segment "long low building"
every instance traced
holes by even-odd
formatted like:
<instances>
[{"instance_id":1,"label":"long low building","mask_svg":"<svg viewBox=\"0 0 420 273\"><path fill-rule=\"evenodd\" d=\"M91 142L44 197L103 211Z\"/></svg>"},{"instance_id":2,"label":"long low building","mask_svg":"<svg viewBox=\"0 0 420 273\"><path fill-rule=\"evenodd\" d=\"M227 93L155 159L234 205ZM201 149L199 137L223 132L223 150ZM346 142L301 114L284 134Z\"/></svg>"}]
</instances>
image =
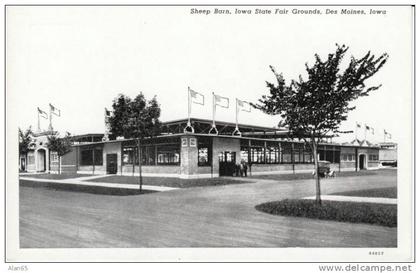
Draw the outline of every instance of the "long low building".
<instances>
[{"instance_id":1,"label":"long low building","mask_svg":"<svg viewBox=\"0 0 420 273\"><path fill-rule=\"evenodd\" d=\"M188 119L163 123L162 134L153 138L149 138L141 140L141 167L142 175L149 176L189 178L204 178L233 175L236 165L243 161L247 162L249 167L248 171L250 175L289 173L312 172L314 168L313 157L309 147L302 141L289 139L286 131L278 128L244 125L240 125L236 129L236 124L225 122L216 122L217 135L212 130L213 121L201 119L191 119L192 131L186 131ZM139 175L138 139L121 139L106 141L100 141L102 135L98 134L75 136L72 151L63 156L60 163L56 154L47 149L44 141L39 140L28 154L27 171L36 171L57 172L59 167L65 173ZM379 165L379 146L363 144L339 144L326 141L318 146L318 154L319 160L331 162L331 169L338 172L345 171L357 171L365 169L377 169Z\"/></svg>"}]
</instances>

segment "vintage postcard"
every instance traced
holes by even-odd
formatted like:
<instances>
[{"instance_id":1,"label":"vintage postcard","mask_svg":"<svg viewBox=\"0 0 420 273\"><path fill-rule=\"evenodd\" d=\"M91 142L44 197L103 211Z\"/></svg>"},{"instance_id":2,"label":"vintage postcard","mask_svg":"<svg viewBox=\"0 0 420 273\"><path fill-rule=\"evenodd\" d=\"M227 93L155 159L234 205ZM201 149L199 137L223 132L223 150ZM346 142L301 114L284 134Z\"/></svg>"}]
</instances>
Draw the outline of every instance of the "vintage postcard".
<instances>
[{"instance_id":1,"label":"vintage postcard","mask_svg":"<svg viewBox=\"0 0 420 273\"><path fill-rule=\"evenodd\" d=\"M5 5L6 191L6 262L414 262L414 6L360 5L339 6L245 5Z\"/></svg>"}]
</instances>

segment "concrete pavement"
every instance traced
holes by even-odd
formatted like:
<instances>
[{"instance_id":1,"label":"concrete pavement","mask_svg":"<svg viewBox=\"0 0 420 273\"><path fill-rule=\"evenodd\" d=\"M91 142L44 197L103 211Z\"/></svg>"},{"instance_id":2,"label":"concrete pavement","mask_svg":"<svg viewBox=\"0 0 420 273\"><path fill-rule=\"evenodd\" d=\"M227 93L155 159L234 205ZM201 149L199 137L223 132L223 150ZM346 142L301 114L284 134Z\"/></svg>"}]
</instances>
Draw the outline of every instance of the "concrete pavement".
<instances>
[{"instance_id":1,"label":"concrete pavement","mask_svg":"<svg viewBox=\"0 0 420 273\"><path fill-rule=\"evenodd\" d=\"M292 181L272 181L209 187L188 188L151 194L119 196L105 195L20 186L20 243L22 248L41 247L57 248L66 247L215 247L397 247L397 229L374 225L349 223L302 218L276 216L257 211L254 207L260 203L288 198L300 198L315 195L315 184L313 180L296 180ZM344 177L339 179L322 181L322 194L353 190L397 186L396 172L388 172L384 174L358 177Z\"/></svg>"}]
</instances>

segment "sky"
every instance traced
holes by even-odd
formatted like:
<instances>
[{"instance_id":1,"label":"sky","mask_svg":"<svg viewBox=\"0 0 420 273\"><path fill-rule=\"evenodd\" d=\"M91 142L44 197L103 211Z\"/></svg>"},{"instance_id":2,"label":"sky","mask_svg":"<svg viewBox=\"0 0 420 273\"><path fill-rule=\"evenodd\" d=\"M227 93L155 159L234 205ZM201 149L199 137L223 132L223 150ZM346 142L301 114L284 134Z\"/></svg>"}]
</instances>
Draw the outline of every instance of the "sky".
<instances>
[{"instance_id":1,"label":"sky","mask_svg":"<svg viewBox=\"0 0 420 273\"><path fill-rule=\"evenodd\" d=\"M156 96L162 110L161 121L187 118L187 86L205 95L205 106L192 105L192 117L211 119L212 115L211 92L230 98L230 109L217 108L216 120L235 122L235 98L255 102L263 95L269 93L265 82L276 80L268 65L272 65L283 74L287 82L305 74L305 63L313 64L315 52L322 57L334 51L336 43L350 46L343 64L347 63L351 55L359 59L370 50L377 56L386 52L390 56L388 62L367 84L374 85L382 84L382 88L355 102L356 108L342 125L341 130L354 130L356 122L373 127L376 134L368 134L367 139L375 142L384 140L383 129L392 134L392 141L405 141L407 130L400 129L410 123L412 102L412 17L410 7L374 7L386 11L386 15L370 15L370 7L350 7L365 10L366 15L340 15L342 7L330 8L338 10L338 15L326 14L326 7L316 7L323 13L318 15L291 14L294 7L279 7L289 10L289 14L257 14L245 15L234 14L235 8L255 11L255 7L221 7L230 10L232 14L213 14L215 7L143 7L139 6L97 7L15 7L7 6L6 73L8 123L24 128L37 128L37 106L47 112L49 102L61 110L61 117L53 116L53 127L60 132L68 131L73 134L104 133L104 107L111 108L112 100L120 93L133 97L141 91L148 98ZM254 110L250 113L240 112L239 123L272 127L278 124L280 118ZM211 10L211 15L191 14L191 8ZM354 133L335 139L342 142L354 139ZM48 120L41 119L42 130L48 128ZM363 130L359 130L359 139L364 137ZM274 12L277 7L263 7ZM310 6L298 9L314 10Z\"/></svg>"}]
</instances>

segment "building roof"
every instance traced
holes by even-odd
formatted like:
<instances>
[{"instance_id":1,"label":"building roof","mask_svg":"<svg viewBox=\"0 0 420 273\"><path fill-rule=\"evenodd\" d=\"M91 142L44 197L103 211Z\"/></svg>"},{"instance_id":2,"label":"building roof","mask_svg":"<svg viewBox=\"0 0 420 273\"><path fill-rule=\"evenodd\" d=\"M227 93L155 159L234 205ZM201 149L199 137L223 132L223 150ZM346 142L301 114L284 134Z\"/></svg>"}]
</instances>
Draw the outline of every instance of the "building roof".
<instances>
[{"instance_id":1,"label":"building roof","mask_svg":"<svg viewBox=\"0 0 420 273\"><path fill-rule=\"evenodd\" d=\"M280 128L259 126L240 124L238 124L239 131L243 134L247 134L251 133L255 135L266 135L269 133L273 135L284 135L288 133L288 129ZM184 129L187 127L188 119L179 119L177 120L163 122L162 125L163 133L169 134L184 133ZM205 119L191 118L190 121L195 133L199 133L201 134L209 132L213 124L212 120ZM221 135L232 135L236 128L236 124L231 122L215 121L215 125L220 136Z\"/></svg>"}]
</instances>

